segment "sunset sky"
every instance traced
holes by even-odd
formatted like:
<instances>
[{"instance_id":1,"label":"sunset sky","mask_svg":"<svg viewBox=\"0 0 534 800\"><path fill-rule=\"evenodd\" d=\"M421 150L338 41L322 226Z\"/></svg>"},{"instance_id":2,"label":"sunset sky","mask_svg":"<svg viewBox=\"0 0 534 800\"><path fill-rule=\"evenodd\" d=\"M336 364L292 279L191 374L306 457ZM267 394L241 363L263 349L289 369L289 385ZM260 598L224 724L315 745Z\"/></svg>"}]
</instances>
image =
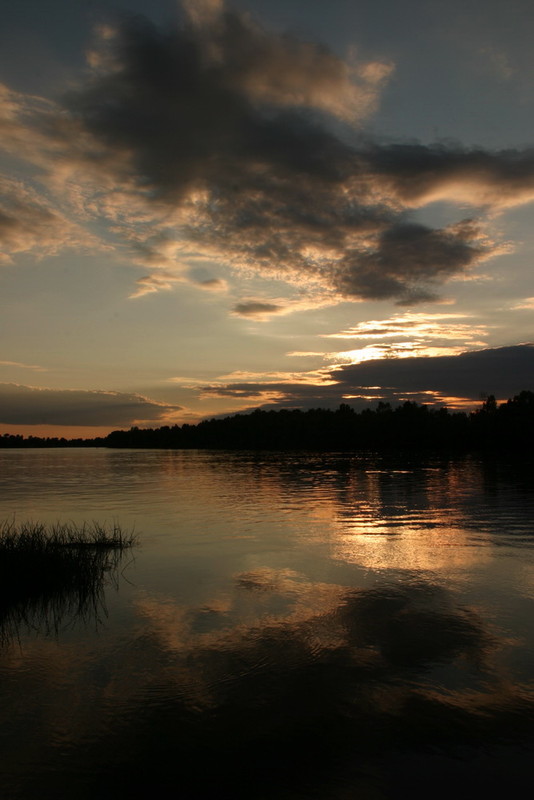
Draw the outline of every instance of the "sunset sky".
<instances>
[{"instance_id":1,"label":"sunset sky","mask_svg":"<svg viewBox=\"0 0 534 800\"><path fill-rule=\"evenodd\" d=\"M4 7L0 39L0 433L95 437L116 428L176 424L251 408L367 406L380 399L475 407L486 393L503 400L534 385L534 48L534 10L531 0L245 0L229 4L214 0L86 0L22 0Z\"/></svg>"}]
</instances>

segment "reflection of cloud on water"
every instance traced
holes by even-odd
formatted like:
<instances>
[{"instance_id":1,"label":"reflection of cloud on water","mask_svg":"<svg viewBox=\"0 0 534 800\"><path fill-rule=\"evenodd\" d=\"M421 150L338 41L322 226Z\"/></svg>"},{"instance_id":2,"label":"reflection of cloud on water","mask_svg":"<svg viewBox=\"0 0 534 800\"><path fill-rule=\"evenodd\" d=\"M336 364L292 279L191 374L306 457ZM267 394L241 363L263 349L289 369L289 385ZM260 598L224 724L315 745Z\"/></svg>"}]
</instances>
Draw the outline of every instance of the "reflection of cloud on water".
<instances>
[{"instance_id":1,"label":"reflection of cloud on water","mask_svg":"<svg viewBox=\"0 0 534 800\"><path fill-rule=\"evenodd\" d=\"M254 639L263 629L284 627L293 628L304 624L311 625L310 635L321 636L320 648L327 646L327 640L334 640L339 645L339 633L334 636L333 629L324 626L323 621L328 614L334 615L346 589L333 584L312 582L302 574L289 569L276 570L268 567L263 567L235 575L232 591L209 600L199 607L193 608L176 604L172 599L149 596L140 597L136 605L138 613L148 621L152 634L156 635L164 648L178 654L185 654L203 649L222 649L235 646L236 641Z\"/></svg>"},{"instance_id":2,"label":"reflection of cloud on water","mask_svg":"<svg viewBox=\"0 0 534 800\"><path fill-rule=\"evenodd\" d=\"M52 675L47 703L55 708L54 715L41 719L44 739L57 741L59 731L64 745L51 748L44 776L37 771L27 779L46 797L79 797L146 796L295 798L400 797L399 774L389 768L403 755L420 758L430 748L453 762L461 747L483 748L533 735L534 705L526 687L504 674L500 645L473 608L460 605L449 590L423 581L401 584L382 583L367 590L314 582L301 572L260 567L236 574L231 587L195 607L152 596L140 597L134 634L111 644L98 664L90 666L73 655L62 664L71 681L66 690L72 703L57 695L57 652L46 666ZM76 706L76 687L82 680L91 708ZM67 773L61 752L84 767Z\"/></svg>"},{"instance_id":3,"label":"reflection of cloud on water","mask_svg":"<svg viewBox=\"0 0 534 800\"><path fill-rule=\"evenodd\" d=\"M451 685L473 681L478 685L480 673L491 674L490 663L497 641L484 630L481 620L473 610L459 606L445 589L422 582L399 586L387 585L361 590L309 581L301 574L288 570L277 571L265 568L236 575L234 591L194 609L180 606L168 600L147 596L138 605L139 612L148 622L151 633L166 652L172 653L180 667L175 677L179 684L182 701L195 707L214 708L225 702L230 684L238 690L238 682L257 676L260 706L269 701L261 687L262 675L269 693L273 691L272 682L280 670L286 677L294 670L304 674L309 670L324 672L322 680L336 682L335 692L344 691L342 684L347 681L347 703L356 681L359 691L369 694L365 702L377 703L376 713L392 713L412 691L425 691L433 685L425 676L437 665L445 666ZM416 682L409 689L403 682L408 672ZM461 705L460 695L453 691L456 701ZM202 617L209 627L198 626ZM380 701L373 696L377 688Z\"/></svg>"},{"instance_id":4,"label":"reflection of cloud on water","mask_svg":"<svg viewBox=\"0 0 534 800\"><path fill-rule=\"evenodd\" d=\"M388 773L388 761L404 751L417 753L430 746L448 758L458 747L487 745L532 729L528 720L532 702L525 703L525 687L515 686L499 671L496 642L473 609L459 606L448 590L422 582L402 586L385 584L366 591L311 583L301 574L286 570L259 569L236 575L234 590L199 609L175 608L176 617L154 597L140 609L170 661L157 701L149 688L139 699L135 738L126 720L117 724L113 741L128 747L141 735L150 738L153 724L162 725L170 744L149 751L158 766L150 771L150 781L161 781L161 771L169 767L167 760L181 752L180 781L186 797L212 790L216 780L219 795L228 792L242 796L279 797L282 786L288 797L343 797L355 795L393 797L391 789L398 776ZM195 627L199 611L221 613L226 623L204 632ZM202 775L188 764L201 752L207 771ZM434 670L440 670L440 681L435 681ZM272 611L281 597L280 611ZM256 609L255 620L247 604Z\"/></svg>"}]
</instances>

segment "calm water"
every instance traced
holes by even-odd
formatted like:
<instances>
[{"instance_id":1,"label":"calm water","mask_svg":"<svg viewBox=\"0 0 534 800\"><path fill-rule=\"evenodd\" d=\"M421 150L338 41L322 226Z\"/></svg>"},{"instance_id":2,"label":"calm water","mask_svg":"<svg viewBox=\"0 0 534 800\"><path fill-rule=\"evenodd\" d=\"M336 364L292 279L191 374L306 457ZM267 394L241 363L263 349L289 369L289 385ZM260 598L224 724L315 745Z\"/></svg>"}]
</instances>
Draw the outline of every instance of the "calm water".
<instances>
[{"instance_id":1,"label":"calm water","mask_svg":"<svg viewBox=\"0 0 534 800\"><path fill-rule=\"evenodd\" d=\"M8 798L231 798L285 798L366 799L481 795L490 788L515 796L531 788L534 745L534 487L531 465L491 464L472 458L454 461L342 455L96 450L0 450L0 519L117 521L138 533L140 545L109 578L104 596L91 613L56 607L56 620L38 610L4 633L0 656L0 796Z\"/></svg>"}]
</instances>

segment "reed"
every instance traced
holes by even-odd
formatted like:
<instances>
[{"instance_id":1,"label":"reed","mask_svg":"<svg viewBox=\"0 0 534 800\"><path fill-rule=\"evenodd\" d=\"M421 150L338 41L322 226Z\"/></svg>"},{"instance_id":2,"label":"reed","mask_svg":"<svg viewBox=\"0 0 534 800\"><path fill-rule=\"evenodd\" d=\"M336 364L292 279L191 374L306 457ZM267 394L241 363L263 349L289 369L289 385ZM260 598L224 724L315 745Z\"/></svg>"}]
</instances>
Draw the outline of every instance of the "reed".
<instances>
[{"instance_id":1,"label":"reed","mask_svg":"<svg viewBox=\"0 0 534 800\"><path fill-rule=\"evenodd\" d=\"M71 522L48 525L34 522L17 523L8 521L0 524L0 641L11 641L23 628L32 630L57 631L66 623L73 623L80 618L85 622L93 619L97 621L106 613L104 602L104 589L107 584L117 582L117 573L124 551L135 545L136 537L130 532L125 532L118 524L108 525L95 522L78 525Z\"/></svg>"}]
</instances>

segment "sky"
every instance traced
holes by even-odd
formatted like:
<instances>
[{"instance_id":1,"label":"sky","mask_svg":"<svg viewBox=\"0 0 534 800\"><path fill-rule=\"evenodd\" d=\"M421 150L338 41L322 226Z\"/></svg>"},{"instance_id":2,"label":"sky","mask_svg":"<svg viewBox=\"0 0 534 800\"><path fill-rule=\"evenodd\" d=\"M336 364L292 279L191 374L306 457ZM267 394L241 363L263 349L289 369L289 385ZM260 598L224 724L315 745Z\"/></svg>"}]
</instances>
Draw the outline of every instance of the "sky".
<instances>
[{"instance_id":1,"label":"sky","mask_svg":"<svg viewBox=\"0 0 534 800\"><path fill-rule=\"evenodd\" d=\"M383 400L395 403L410 400L468 410L492 393L500 402L534 385L533 203L534 199L534 12L530 0L254 0L121 0L22 0L3 9L0 36L0 432L42 436L102 436L112 429L180 424L254 408L367 407Z\"/></svg>"}]
</instances>

